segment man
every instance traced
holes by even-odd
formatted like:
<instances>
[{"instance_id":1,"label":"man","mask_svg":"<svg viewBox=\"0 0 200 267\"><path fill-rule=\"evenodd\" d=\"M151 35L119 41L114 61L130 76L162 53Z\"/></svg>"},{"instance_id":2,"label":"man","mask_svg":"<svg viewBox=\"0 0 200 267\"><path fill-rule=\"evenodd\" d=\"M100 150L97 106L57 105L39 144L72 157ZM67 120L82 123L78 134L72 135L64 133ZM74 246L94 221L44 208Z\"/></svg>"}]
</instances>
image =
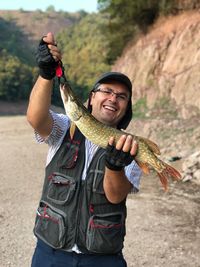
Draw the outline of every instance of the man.
<instances>
[{"instance_id":1,"label":"man","mask_svg":"<svg viewBox=\"0 0 200 267\"><path fill-rule=\"evenodd\" d=\"M67 116L50 111L51 95L56 66L61 59L61 55L52 34L48 33L40 43L37 53L37 58L40 74L32 90L27 113L27 119L34 129L38 142L45 142L50 146L47 158L46 172L42 195L37 212L34 232L38 240L32 262L32 267L73 267L77 266L86 267L125 267L126 263L122 254L123 243L125 234L126 204L126 196L132 191L137 191L141 172L134 160L134 156L137 151L137 145L131 136L123 135L117 143L112 136L108 141L109 144L107 150L99 148L84 137L77 128L72 140L69 133L70 122ZM97 120L112 127L125 129L130 121L132 112L131 105L132 86L128 77L121 73L109 72L101 76L96 82L89 96L88 109Z\"/></svg>"}]
</instances>

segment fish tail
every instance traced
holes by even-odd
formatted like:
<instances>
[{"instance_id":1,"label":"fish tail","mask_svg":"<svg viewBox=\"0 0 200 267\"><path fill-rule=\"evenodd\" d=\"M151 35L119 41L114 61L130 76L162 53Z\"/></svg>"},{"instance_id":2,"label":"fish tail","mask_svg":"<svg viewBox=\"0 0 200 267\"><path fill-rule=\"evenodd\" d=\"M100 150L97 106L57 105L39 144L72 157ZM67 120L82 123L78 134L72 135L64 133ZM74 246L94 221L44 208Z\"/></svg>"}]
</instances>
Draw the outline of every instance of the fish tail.
<instances>
[{"instance_id":1,"label":"fish tail","mask_svg":"<svg viewBox=\"0 0 200 267\"><path fill-rule=\"evenodd\" d=\"M164 164L165 168L161 171L163 172L158 173L158 175L163 186L165 191L169 190L168 189L168 182L169 178L173 178L172 179L177 181L181 179L181 175L176 169L169 165L165 163Z\"/></svg>"},{"instance_id":2,"label":"fish tail","mask_svg":"<svg viewBox=\"0 0 200 267\"><path fill-rule=\"evenodd\" d=\"M165 191L168 191L168 179L165 174L163 170L162 173L158 173L158 175L160 179L161 183L163 186Z\"/></svg>"}]
</instances>

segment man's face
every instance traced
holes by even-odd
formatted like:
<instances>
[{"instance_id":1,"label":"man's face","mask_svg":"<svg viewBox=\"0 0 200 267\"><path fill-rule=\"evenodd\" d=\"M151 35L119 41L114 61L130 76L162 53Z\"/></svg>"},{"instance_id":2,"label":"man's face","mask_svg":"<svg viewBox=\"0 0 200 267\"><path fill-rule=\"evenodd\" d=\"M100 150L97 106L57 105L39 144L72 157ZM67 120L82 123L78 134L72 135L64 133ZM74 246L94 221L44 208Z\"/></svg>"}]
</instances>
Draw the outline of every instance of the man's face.
<instances>
[{"instance_id":1,"label":"man's face","mask_svg":"<svg viewBox=\"0 0 200 267\"><path fill-rule=\"evenodd\" d=\"M111 83L104 83L100 85L97 89L97 91L93 92L91 98L92 114L97 120L103 123L112 127L117 127L118 124L121 120L125 114L126 112L130 95L126 86L118 82L113 82Z\"/></svg>"}]
</instances>

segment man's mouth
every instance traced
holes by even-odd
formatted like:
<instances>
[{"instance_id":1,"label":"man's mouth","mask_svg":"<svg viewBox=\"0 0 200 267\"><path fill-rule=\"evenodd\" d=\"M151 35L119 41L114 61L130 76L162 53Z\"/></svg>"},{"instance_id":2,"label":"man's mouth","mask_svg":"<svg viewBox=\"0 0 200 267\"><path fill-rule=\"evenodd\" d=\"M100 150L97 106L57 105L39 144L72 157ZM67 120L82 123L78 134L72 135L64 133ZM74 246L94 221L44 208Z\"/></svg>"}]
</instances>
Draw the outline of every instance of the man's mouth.
<instances>
[{"instance_id":1,"label":"man's mouth","mask_svg":"<svg viewBox=\"0 0 200 267\"><path fill-rule=\"evenodd\" d=\"M104 105L102 106L106 109L114 112L117 111L117 108L112 106Z\"/></svg>"}]
</instances>

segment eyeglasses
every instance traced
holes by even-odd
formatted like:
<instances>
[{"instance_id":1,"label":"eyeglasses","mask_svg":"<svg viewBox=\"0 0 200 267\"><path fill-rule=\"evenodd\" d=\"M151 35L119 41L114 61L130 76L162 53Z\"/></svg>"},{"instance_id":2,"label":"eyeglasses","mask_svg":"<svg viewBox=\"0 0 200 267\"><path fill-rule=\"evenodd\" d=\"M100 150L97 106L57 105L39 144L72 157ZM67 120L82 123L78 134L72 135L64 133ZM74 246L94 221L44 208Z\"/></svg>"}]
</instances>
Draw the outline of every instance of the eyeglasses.
<instances>
[{"instance_id":1,"label":"eyeglasses","mask_svg":"<svg viewBox=\"0 0 200 267\"><path fill-rule=\"evenodd\" d=\"M125 93L116 93L110 88L97 88L97 89L93 91L95 92L99 92L103 94L103 95L107 97L111 97L111 96L115 95L117 100L120 101L127 101L129 100L129 96Z\"/></svg>"}]
</instances>

